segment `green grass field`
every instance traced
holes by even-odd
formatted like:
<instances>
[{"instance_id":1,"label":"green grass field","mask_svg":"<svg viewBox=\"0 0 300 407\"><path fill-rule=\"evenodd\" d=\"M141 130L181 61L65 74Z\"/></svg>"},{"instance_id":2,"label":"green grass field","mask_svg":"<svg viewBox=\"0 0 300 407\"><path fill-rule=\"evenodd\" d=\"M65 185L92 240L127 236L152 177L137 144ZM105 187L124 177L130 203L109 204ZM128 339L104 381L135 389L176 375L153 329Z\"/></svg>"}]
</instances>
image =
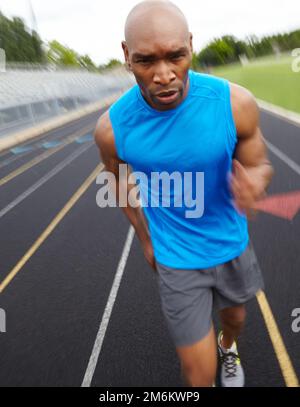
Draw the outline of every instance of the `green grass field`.
<instances>
[{"instance_id":1,"label":"green grass field","mask_svg":"<svg viewBox=\"0 0 300 407\"><path fill-rule=\"evenodd\" d=\"M284 56L277 60L275 57L266 57L257 59L245 66L238 64L227 65L226 67L221 67L213 69L211 73L214 75L223 77L231 81L247 88L258 98L282 107L292 111L300 113L300 72L297 73L292 71L292 57L288 56Z\"/></svg>"}]
</instances>

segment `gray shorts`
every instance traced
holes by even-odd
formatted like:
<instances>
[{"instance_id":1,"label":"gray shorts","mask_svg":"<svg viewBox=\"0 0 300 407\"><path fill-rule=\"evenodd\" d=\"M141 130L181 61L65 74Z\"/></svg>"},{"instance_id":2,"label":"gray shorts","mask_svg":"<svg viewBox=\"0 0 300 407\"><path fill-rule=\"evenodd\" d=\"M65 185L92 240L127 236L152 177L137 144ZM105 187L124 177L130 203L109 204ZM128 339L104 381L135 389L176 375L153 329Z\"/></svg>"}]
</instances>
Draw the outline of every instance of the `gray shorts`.
<instances>
[{"instance_id":1,"label":"gray shorts","mask_svg":"<svg viewBox=\"0 0 300 407\"><path fill-rule=\"evenodd\" d=\"M254 297L259 290L264 288L264 282L260 267L252 245L251 239L241 255L225 263L214 267L203 269L174 269L156 262L158 274L158 284L162 309L167 325L175 346L184 346L193 344L202 339L208 334L212 324L212 316L213 306L220 310L225 308L232 307L242 304Z\"/></svg>"}]
</instances>

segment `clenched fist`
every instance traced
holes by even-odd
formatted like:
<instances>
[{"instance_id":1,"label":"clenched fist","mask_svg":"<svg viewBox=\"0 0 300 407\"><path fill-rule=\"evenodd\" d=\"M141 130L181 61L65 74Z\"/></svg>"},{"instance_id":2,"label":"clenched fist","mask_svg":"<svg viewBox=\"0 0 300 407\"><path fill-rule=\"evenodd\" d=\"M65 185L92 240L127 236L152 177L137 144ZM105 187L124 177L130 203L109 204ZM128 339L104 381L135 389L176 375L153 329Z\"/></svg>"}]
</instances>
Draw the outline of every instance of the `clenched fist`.
<instances>
[{"instance_id":1,"label":"clenched fist","mask_svg":"<svg viewBox=\"0 0 300 407\"><path fill-rule=\"evenodd\" d=\"M256 201L266 196L262 179L256 167L250 168L249 167L245 168L238 160L234 159L233 162L233 170L232 174L229 174L229 178L230 188L233 195L234 201L235 206L238 211L246 213L247 217L251 219L255 218L256 212L255 207Z\"/></svg>"}]
</instances>

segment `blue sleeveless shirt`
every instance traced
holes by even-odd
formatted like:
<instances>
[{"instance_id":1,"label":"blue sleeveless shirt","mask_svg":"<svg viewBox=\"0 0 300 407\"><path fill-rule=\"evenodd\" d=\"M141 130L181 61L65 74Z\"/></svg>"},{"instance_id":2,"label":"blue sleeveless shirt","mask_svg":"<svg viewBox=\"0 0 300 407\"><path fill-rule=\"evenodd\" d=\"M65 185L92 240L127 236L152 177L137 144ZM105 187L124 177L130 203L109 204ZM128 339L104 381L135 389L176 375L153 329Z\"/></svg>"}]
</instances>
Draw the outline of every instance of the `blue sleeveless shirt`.
<instances>
[{"instance_id":1,"label":"blue sleeveless shirt","mask_svg":"<svg viewBox=\"0 0 300 407\"><path fill-rule=\"evenodd\" d=\"M147 175L149 183L139 179L140 197L144 214L148 222L155 258L158 263L174 268L183 269L199 269L211 267L227 262L240 255L245 250L249 239L247 217L237 212L232 202L232 196L228 182L228 173L231 172L232 159L237 141L237 135L231 107L229 82L225 79L189 70L190 87L186 98L175 108L164 111L159 111L151 107L144 98L138 85L133 86L110 107L109 113L115 139L115 144L119 158L129 164L134 172L141 172ZM161 184L151 183L151 173L160 174L164 173L181 175L183 180L180 188L171 181L169 191L170 205L163 205L162 198ZM183 197L185 190L190 192L190 196L197 197L198 217L188 215L193 209L190 202ZM154 195L160 203L153 205L149 193ZM182 205L175 205L176 198L181 198ZM200 188L200 192L196 193L196 187ZM185 179L186 173L191 174Z\"/></svg>"}]
</instances>

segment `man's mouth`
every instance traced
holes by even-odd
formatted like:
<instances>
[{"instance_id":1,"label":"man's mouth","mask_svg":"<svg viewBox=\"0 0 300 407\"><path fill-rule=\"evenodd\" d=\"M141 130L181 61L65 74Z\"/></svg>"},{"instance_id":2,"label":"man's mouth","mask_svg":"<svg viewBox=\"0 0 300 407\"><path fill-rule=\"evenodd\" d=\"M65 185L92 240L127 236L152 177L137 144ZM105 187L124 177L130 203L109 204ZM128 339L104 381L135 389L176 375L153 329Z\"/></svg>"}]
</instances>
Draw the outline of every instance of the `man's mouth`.
<instances>
[{"instance_id":1,"label":"man's mouth","mask_svg":"<svg viewBox=\"0 0 300 407\"><path fill-rule=\"evenodd\" d=\"M165 104L169 104L174 102L177 98L179 92L177 91L179 90L171 90L173 91L162 92L156 95L156 97L161 103Z\"/></svg>"}]
</instances>

